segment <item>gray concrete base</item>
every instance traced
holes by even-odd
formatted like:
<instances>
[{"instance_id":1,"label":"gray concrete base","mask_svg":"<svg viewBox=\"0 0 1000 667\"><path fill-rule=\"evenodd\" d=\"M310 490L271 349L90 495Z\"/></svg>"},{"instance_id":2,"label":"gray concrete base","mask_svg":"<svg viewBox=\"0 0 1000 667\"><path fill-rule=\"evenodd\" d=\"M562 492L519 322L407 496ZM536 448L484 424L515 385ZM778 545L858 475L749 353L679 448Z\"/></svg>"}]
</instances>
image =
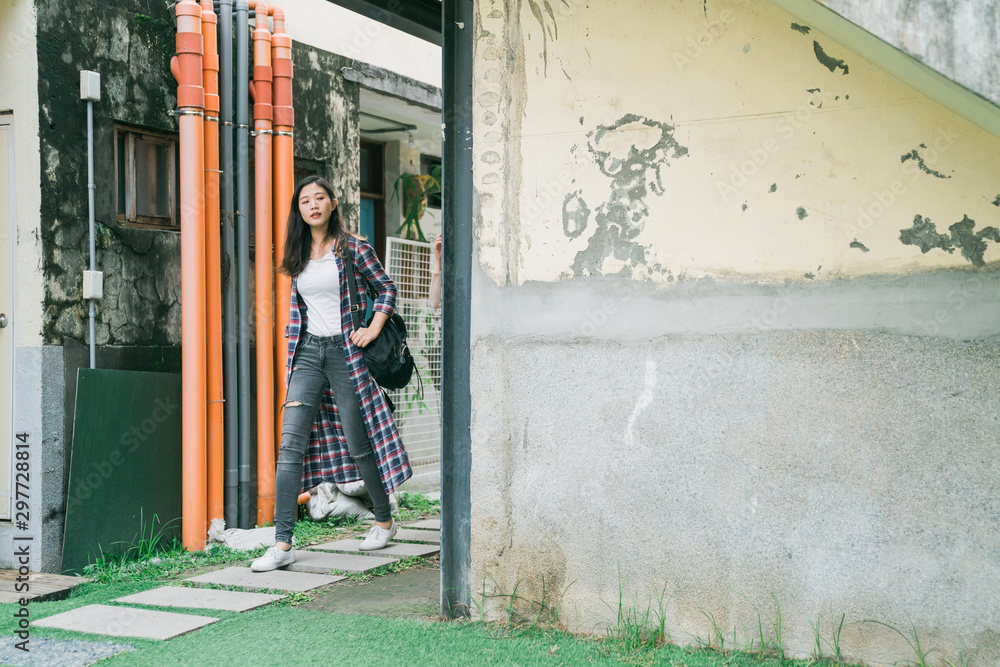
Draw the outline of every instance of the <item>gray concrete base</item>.
<instances>
[{"instance_id":1,"label":"gray concrete base","mask_svg":"<svg viewBox=\"0 0 1000 667\"><path fill-rule=\"evenodd\" d=\"M324 574L336 570L347 572L365 572L397 561L393 558L374 557L344 554L340 553L324 553L316 551L296 550L296 562L286 567L287 571Z\"/></svg>"},{"instance_id":2,"label":"gray concrete base","mask_svg":"<svg viewBox=\"0 0 1000 667\"><path fill-rule=\"evenodd\" d=\"M45 627L94 634L162 640L167 640L192 631L220 620L216 618L170 612L154 611L122 606L98 605L88 605L35 621L31 624L36 627Z\"/></svg>"},{"instance_id":3,"label":"gray concrete base","mask_svg":"<svg viewBox=\"0 0 1000 667\"><path fill-rule=\"evenodd\" d=\"M288 592L304 592L340 581L345 577L279 570L267 572L253 572L247 567L230 567L186 579L186 581L240 587L258 590L278 590Z\"/></svg>"},{"instance_id":4,"label":"gray concrete base","mask_svg":"<svg viewBox=\"0 0 1000 667\"><path fill-rule=\"evenodd\" d=\"M374 552L362 552L359 548L364 540L341 540L310 547L310 549L355 554L363 556L376 557L427 557L432 556L440 552L440 547L419 544L390 542L385 548Z\"/></svg>"},{"instance_id":5,"label":"gray concrete base","mask_svg":"<svg viewBox=\"0 0 1000 667\"><path fill-rule=\"evenodd\" d=\"M242 612L260 607L285 597L281 595L176 586L165 586L118 598L115 602L127 603L144 605L199 609L209 609Z\"/></svg>"},{"instance_id":6,"label":"gray concrete base","mask_svg":"<svg viewBox=\"0 0 1000 667\"><path fill-rule=\"evenodd\" d=\"M440 519L426 519L410 524L404 527L410 528L421 529L436 530L440 531L441 527L441 523Z\"/></svg>"}]
</instances>

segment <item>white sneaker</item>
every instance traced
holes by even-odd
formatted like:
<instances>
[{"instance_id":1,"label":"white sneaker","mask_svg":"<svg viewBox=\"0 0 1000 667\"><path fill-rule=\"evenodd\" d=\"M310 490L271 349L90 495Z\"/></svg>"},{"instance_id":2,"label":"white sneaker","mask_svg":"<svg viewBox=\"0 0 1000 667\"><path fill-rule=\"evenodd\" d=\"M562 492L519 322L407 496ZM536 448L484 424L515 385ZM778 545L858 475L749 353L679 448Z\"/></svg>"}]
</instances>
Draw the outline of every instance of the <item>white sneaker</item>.
<instances>
[{"instance_id":1,"label":"white sneaker","mask_svg":"<svg viewBox=\"0 0 1000 667\"><path fill-rule=\"evenodd\" d=\"M271 546L264 555L254 560L251 565L250 569L255 572L261 572L274 570L291 564L295 562L295 557L294 548L290 548L286 551L282 550L275 546Z\"/></svg>"},{"instance_id":2,"label":"white sneaker","mask_svg":"<svg viewBox=\"0 0 1000 667\"><path fill-rule=\"evenodd\" d=\"M377 525L373 525L359 548L362 551L368 551L381 549L385 547L392 538L396 535L398 527L394 519L391 528L385 529Z\"/></svg>"}]
</instances>

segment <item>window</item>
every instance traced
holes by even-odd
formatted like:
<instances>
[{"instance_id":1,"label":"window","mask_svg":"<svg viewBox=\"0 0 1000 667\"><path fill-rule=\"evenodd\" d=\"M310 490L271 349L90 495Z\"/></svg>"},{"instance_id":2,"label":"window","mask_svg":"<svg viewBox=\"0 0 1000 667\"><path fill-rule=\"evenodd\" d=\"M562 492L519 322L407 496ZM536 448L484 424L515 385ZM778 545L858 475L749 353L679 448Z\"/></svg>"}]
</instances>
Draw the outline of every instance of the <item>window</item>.
<instances>
[{"instance_id":1,"label":"window","mask_svg":"<svg viewBox=\"0 0 1000 667\"><path fill-rule=\"evenodd\" d=\"M176 153L176 141L175 136L115 126L116 155L117 220L123 224L166 229L179 229L179 168Z\"/></svg>"}]
</instances>

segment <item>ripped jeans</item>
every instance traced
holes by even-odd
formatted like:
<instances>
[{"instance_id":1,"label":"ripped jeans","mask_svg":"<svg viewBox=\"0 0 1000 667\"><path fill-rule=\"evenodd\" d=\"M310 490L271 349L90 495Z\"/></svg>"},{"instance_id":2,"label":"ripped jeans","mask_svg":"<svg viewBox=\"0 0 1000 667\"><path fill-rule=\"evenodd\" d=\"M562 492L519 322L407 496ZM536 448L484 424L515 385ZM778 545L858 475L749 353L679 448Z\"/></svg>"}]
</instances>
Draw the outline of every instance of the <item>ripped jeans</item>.
<instances>
[{"instance_id":1,"label":"ripped jeans","mask_svg":"<svg viewBox=\"0 0 1000 667\"><path fill-rule=\"evenodd\" d=\"M276 468L275 507L276 541L290 543L296 517L297 501L301 486L303 459L308 448L311 430L325 390L328 386L332 389L351 458L355 462L373 502L376 521L382 522L391 520L390 504L384 489L358 402L350 380L341 336L319 337L305 333L294 358L284 410L281 445Z\"/></svg>"}]
</instances>

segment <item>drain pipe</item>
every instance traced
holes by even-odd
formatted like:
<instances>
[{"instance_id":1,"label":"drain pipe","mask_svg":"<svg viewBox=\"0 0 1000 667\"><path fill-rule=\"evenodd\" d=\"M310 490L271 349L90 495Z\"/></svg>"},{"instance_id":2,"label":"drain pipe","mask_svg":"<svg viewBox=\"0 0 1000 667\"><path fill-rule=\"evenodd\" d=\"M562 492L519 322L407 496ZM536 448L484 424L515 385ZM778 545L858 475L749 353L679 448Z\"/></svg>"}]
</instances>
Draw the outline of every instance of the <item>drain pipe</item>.
<instances>
[{"instance_id":1,"label":"drain pipe","mask_svg":"<svg viewBox=\"0 0 1000 667\"><path fill-rule=\"evenodd\" d=\"M273 231L275 292L274 303L275 322L274 331L274 434L273 445L276 451L280 448L281 436L281 410L287 391L285 368L287 356L287 341L284 333L289 322L290 278L278 271L284 255L284 245L287 221L294 189L294 150L293 145L294 111L292 104L292 80L293 76L292 41L285 31L285 14L279 7L272 5L269 9L274 21L274 31L272 39L273 93L274 100L273 163Z\"/></svg>"},{"instance_id":2,"label":"drain pipe","mask_svg":"<svg viewBox=\"0 0 1000 667\"><path fill-rule=\"evenodd\" d=\"M204 173L205 195L206 306L207 310L206 325L207 358L206 379L207 405L207 508L209 520L223 517L223 482L224 448L222 355L222 310L220 224L219 115L220 106L219 85L219 63L217 29L217 17L213 9L212 0L202 0L202 31L204 47L203 72L205 91L205 112L204 135L205 169Z\"/></svg>"},{"instance_id":3,"label":"drain pipe","mask_svg":"<svg viewBox=\"0 0 1000 667\"><path fill-rule=\"evenodd\" d=\"M256 0L254 7L256 24L253 36L254 58L253 85L250 89L254 104L255 152L255 300L257 397L257 526L273 521L275 500L274 399L272 280L271 160L272 154L272 100L271 35L267 23L268 9L265 0Z\"/></svg>"},{"instance_id":4,"label":"drain pipe","mask_svg":"<svg viewBox=\"0 0 1000 667\"><path fill-rule=\"evenodd\" d=\"M472 121L473 3L468 0L444 0L442 4L443 66L443 210L444 257L442 327L442 477L441 612L445 618L467 617L470 609L471 490L471 405L470 378L472 234L473 207L472 184L473 156Z\"/></svg>"},{"instance_id":5,"label":"drain pipe","mask_svg":"<svg viewBox=\"0 0 1000 667\"><path fill-rule=\"evenodd\" d=\"M90 71L81 71L81 99L87 100L87 140L88 162L88 199L89 221L89 271L84 271L83 280L83 298L89 300L89 361L91 369L96 369L95 300L103 296L103 274L96 271L95 226L95 193L96 187L94 173L93 103L100 100L100 73Z\"/></svg>"},{"instance_id":6,"label":"drain pipe","mask_svg":"<svg viewBox=\"0 0 1000 667\"><path fill-rule=\"evenodd\" d=\"M225 442L224 465L224 518L227 526L235 528L238 524L237 502L238 496L238 429L237 360L236 341L237 337L235 271L233 144L233 106L232 102L233 0L220 0L220 96L221 170L222 242L226 271L223 277L224 303L223 358L224 380L224 432Z\"/></svg>"},{"instance_id":7,"label":"drain pipe","mask_svg":"<svg viewBox=\"0 0 1000 667\"><path fill-rule=\"evenodd\" d=\"M204 168L204 120L205 93L203 88L201 6L194 0L181 0L175 7L177 21L176 52L172 67L178 80L177 98L180 134L180 153L182 317L182 463L184 472L182 503L182 535L185 548L196 551L204 548L207 530L206 509L206 454L205 445L206 423L206 394L204 372L206 360L205 327Z\"/></svg>"},{"instance_id":8,"label":"drain pipe","mask_svg":"<svg viewBox=\"0 0 1000 667\"><path fill-rule=\"evenodd\" d=\"M238 497L238 527L244 529L251 528L250 507L250 419L251 402L249 323L249 236L246 215L249 205L248 194L249 134L248 101L249 71L248 56L249 8L247 0L236 0L236 81L235 85L236 105L236 237L237 251L238 327L238 394L239 398Z\"/></svg>"}]
</instances>

